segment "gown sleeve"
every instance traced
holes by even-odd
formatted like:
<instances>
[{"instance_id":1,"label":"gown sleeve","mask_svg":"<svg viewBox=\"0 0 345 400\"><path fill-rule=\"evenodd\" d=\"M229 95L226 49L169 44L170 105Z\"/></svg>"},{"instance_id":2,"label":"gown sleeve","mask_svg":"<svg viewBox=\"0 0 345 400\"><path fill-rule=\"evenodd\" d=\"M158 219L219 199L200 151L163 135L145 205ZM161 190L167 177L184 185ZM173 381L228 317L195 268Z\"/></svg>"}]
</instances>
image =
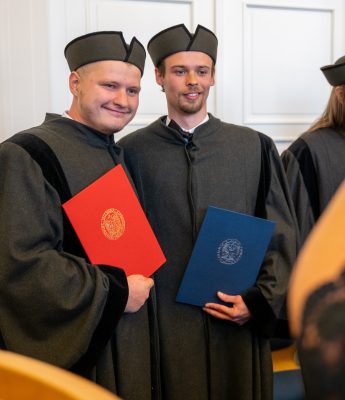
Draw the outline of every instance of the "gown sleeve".
<instances>
[{"instance_id":1,"label":"gown sleeve","mask_svg":"<svg viewBox=\"0 0 345 400\"><path fill-rule=\"evenodd\" d=\"M41 169L22 148L12 143L5 143L0 146L0 313L0 345L6 349L39 359L68 369L84 360L92 360L102 349L111 336L127 302L128 294L127 280L123 271L115 267L90 265L85 260L63 251L63 221L60 200L56 191L44 178Z\"/></svg>"},{"instance_id":2,"label":"gown sleeve","mask_svg":"<svg viewBox=\"0 0 345 400\"><path fill-rule=\"evenodd\" d=\"M253 322L259 332L267 337L273 334L278 319L286 319L286 309L285 307L286 295L290 274L296 257L299 238L297 231L297 224L293 206L281 160L275 147L272 143L268 153L269 161L269 179L267 191L264 204L265 213L267 219L274 221L276 225L255 286L247 290L242 296L246 304L253 316Z\"/></svg>"},{"instance_id":3,"label":"gown sleeve","mask_svg":"<svg viewBox=\"0 0 345 400\"><path fill-rule=\"evenodd\" d=\"M285 169L290 190L296 214L301 242L301 246L306 239L314 225L320 213L320 208L318 202L319 197L318 195L316 174L314 164L309 149L303 140L297 140L293 146L283 152L281 157Z\"/></svg>"}]
</instances>

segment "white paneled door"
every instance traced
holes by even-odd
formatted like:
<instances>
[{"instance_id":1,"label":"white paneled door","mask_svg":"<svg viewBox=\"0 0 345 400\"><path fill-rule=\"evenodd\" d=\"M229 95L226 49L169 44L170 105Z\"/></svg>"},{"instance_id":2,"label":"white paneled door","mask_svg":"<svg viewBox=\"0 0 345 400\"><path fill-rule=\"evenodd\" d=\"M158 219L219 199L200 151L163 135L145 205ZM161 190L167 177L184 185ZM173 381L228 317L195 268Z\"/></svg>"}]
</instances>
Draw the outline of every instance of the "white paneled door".
<instances>
[{"instance_id":1,"label":"white paneled door","mask_svg":"<svg viewBox=\"0 0 345 400\"><path fill-rule=\"evenodd\" d=\"M241 0L217 1L217 20L218 34L222 39L223 60L218 75L218 82L223 90L218 92L217 101L217 112L226 120L250 126L273 137L280 150L284 148L310 125L322 112L328 99L330 88L320 70L321 66L332 63L344 53L344 8L342 0Z\"/></svg>"}]
</instances>

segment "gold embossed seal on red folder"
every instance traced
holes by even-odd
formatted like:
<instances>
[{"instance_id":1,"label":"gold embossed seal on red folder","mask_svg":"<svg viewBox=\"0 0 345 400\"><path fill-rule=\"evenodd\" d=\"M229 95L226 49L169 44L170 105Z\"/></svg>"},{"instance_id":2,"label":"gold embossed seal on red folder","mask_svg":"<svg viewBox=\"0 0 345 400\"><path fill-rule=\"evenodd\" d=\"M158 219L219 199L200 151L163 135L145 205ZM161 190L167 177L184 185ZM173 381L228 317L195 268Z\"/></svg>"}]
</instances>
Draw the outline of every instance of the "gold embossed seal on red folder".
<instances>
[{"instance_id":1,"label":"gold embossed seal on red folder","mask_svg":"<svg viewBox=\"0 0 345 400\"><path fill-rule=\"evenodd\" d=\"M100 264L124 269L127 276L134 274L139 274L150 277L165 261L165 257L152 229L149 223L123 167L119 164L101 176L66 202L62 206L84 248L90 263L95 265Z\"/></svg>"},{"instance_id":2,"label":"gold embossed seal on red folder","mask_svg":"<svg viewBox=\"0 0 345 400\"><path fill-rule=\"evenodd\" d=\"M118 209L112 208L108 208L103 214L101 220L101 229L103 234L107 239L112 240L116 240L120 238L124 234L125 230L125 220L122 213Z\"/></svg>"}]
</instances>

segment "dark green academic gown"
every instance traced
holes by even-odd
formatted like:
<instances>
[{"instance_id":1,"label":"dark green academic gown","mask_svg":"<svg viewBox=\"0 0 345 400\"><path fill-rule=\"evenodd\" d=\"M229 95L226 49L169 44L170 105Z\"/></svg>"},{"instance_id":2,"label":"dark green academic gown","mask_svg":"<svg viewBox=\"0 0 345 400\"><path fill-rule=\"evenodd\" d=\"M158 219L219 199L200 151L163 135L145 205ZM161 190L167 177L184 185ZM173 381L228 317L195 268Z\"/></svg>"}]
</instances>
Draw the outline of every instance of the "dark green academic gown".
<instances>
[{"instance_id":1,"label":"dark green academic gown","mask_svg":"<svg viewBox=\"0 0 345 400\"><path fill-rule=\"evenodd\" d=\"M324 128L311 132L307 132L302 135L286 150L282 154L282 159L286 172L295 208L302 245L319 217L327 206L334 194L345 177L345 165L344 161L345 151L345 135L340 134L334 130L329 128Z\"/></svg>"},{"instance_id":2,"label":"dark green academic gown","mask_svg":"<svg viewBox=\"0 0 345 400\"><path fill-rule=\"evenodd\" d=\"M147 127L125 137L119 143L125 148L125 160L133 178L143 206L167 258L167 263L154 275L156 301L152 310L157 320L157 326L151 325L151 337L155 338L151 347L153 375L161 386L161 398L165 400L187 400L272 399L272 377L270 348L268 338L283 307L290 272L296 252L295 222L292 215L293 207L288 194L286 180L279 156L271 139L250 129L224 123L210 115L209 121L197 128L191 141L187 143L179 132L165 125L165 118L159 119ZM255 286L248 289L242 296L253 316L253 320L241 327L231 322L208 317L200 308L175 302L176 294L206 210L209 205L270 219L278 223Z\"/></svg>"},{"instance_id":3,"label":"dark green academic gown","mask_svg":"<svg viewBox=\"0 0 345 400\"><path fill-rule=\"evenodd\" d=\"M87 186L121 161L122 157L120 149L115 145L113 136L106 136L70 119L50 114L42 125L16 135L0 145L0 347L15 352L30 356L83 375L113 391L117 391L116 372L116 347L115 328L124 310L128 295L127 279L121 269L108 266L95 266L90 264L67 226L62 212L61 203Z\"/></svg>"}]
</instances>

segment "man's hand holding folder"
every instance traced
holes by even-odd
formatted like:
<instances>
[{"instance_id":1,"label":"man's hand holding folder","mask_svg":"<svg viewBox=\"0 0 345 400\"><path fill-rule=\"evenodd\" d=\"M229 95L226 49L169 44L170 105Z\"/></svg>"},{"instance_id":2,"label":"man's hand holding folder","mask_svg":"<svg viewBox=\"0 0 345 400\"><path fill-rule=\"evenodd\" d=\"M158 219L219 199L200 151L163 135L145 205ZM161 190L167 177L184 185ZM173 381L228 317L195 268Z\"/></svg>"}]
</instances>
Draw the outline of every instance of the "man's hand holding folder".
<instances>
[{"instance_id":1,"label":"man's hand holding folder","mask_svg":"<svg viewBox=\"0 0 345 400\"><path fill-rule=\"evenodd\" d=\"M84 189L67 202L63 204L63 208L67 215L89 259L92 264L102 264L123 268L127 276L129 294L125 312L130 313L137 312L149 297L150 290L154 284L153 279L149 278L165 261L164 255L153 232L122 166L118 165Z\"/></svg>"},{"instance_id":2,"label":"man's hand holding folder","mask_svg":"<svg viewBox=\"0 0 345 400\"><path fill-rule=\"evenodd\" d=\"M224 303L228 303L228 307L222 304L214 303L206 303L203 310L209 314L220 319L227 320L234 322L241 326L250 320L252 316L250 312L245 303L240 295L229 295L222 292L217 292L219 299Z\"/></svg>"},{"instance_id":3,"label":"man's hand holding folder","mask_svg":"<svg viewBox=\"0 0 345 400\"><path fill-rule=\"evenodd\" d=\"M145 302L149 296L150 290L153 286L154 282L152 278L147 278L142 275L136 275L131 275L127 277L129 292L128 300L125 309L125 313L133 313L138 311L142 306Z\"/></svg>"},{"instance_id":4,"label":"man's hand holding folder","mask_svg":"<svg viewBox=\"0 0 345 400\"><path fill-rule=\"evenodd\" d=\"M191 256L177 294L176 301L203 307L207 304L205 311L214 316L221 312L221 319L230 319L241 324L250 318L250 313L241 296L244 291L254 286L275 226L275 222L228 210L209 206L207 211ZM231 309L225 310L230 304L234 303Z\"/></svg>"}]
</instances>

